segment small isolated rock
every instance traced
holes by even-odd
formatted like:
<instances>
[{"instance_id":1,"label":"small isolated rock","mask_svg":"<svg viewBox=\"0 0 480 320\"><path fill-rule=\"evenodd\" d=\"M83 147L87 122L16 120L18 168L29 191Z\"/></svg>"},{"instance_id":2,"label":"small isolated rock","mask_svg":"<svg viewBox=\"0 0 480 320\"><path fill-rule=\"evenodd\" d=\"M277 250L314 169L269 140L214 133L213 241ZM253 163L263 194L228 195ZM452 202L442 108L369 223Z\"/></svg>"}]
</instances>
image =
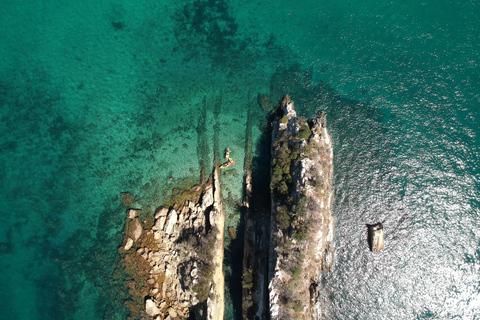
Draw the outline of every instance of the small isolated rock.
<instances>
[{"instance_id":1,"label":"small isolated rock","mask_svg":"<svg viewBox=\"0 0 480 320\"><path fill-rule=\"evenodd\" d=\"M378 252L383 249L384 245L384 231L382 223L376 223L378 224L371 225L367 225L368 229L368 240L370 248L370 249L373 253Z\"/></svg>"},{"instance_id":2,"label":"small isolated rock","mask_svg":"<svg viewBox=\"0 0 480 320\"><path fill-rule=\"evenodd\" d=\"M263 110L268 112L272 110L273 108L273 106L268 96L264 94L260 93L258 93L257 97L257 101L259 105L262 109Z\"/></svg>"},{"instance_id":3,"label":"small isolated rock","mask_svg":"<svg viewBox=\"0 0 480 320\"><path fill-rule=\"evenodd\" d=\"M140 237L143 231L143 229L142 224L138 218L134 218L129 224L129 236L134 240L132 241L137 241Z\"/></svg>"},{"instance_id":4,"label":"small isolated rock","mask_svg":"<svg viewBox=\"0 0 480 320\"><path fill-rule=\"evenodd\" d=\"M160 314L160 310L155 303L155 302L150 299L148 299L146 300L145 309L146 313L150 316L152 316L152 317L157 315Z\"/></svg>"},{"instance_id":5,"label":"small isolated rock","mask_svg":"<svg viewBox=\"0 0 480 320\"><path fill-rule=\"evenodd\" d=\"M127 251L132 247L134 242L133 239L129 238L128 238L124 248Z\"/></svg>"},{"instance_id":6,"label":"small isolated rock","mask_svg":"<svg viewBox=\"0 0 480 320\"><path fill-rule=\"evenodd\" d=\"M127 212L127 218L133 219L137 217L141 214L142 211L141 210L133 209L128 209Z\"/></svg>"}]
</instances>

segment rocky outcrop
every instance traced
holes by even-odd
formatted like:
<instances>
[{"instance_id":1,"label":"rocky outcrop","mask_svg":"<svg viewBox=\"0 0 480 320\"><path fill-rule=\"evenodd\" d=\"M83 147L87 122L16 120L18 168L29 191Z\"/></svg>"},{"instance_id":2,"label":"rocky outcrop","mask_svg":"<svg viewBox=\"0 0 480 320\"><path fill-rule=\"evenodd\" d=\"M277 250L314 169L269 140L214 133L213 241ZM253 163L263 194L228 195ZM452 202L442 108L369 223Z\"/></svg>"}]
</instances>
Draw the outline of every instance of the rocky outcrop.
<instances>
[{"instance_id":1,"label":"rocky outcrop","mask_svg":"<svg viewBox=\"0 0 480 320\"><path fill-rule=\"evenodd\" d=\"M376 223L378 224L371 225L367 225L368 229L368 241L370 250L374 253L378 252L383 249L384 245L384 231L382 223Z\"/></svg>"},{"instance_id":2,"label":"rocky outcrop","mask_svg":"<svg viewBox=\"0 0 480 320\"><path fill-rule=\"evenodd\" d=\"M127 210L126 236L122 247L124 256L125 271L128 276L125 285L129 287L132 298L124 303L131 310L130 319L139 319L147 316L154 320L188 318L194 313L197 319L223 320L224 306L224 283L222 266L223 260L224 215L217 169L215 169L210 181L201 187L201 191L196 199L185 200L183 204L175 204L172 208L161 207L156 210L153 221L149 223L147 218L142 222L131 210Z\"/></svg>"},{"instance_id":3,"label":"rocky outcrop","mask_svg":"<svg viewBox=\"0 0 480 320\"><path fill-rule=\"evenodd\" d=\"M323 270L329 270L333 262L333 250L334 218L331 213L331 208L333 195L331 184L333 173L333 154L331 138L326 128L325 116L321 114L311 122L297 116L293 103L288 96L283 100L281 111L273 123L272 138L272 176L271 181L272 195L271 200L272 214L270 247L269 294L271 319L292 319L298 317L304 319L321 319L321 310L318 297L318 286L320 274Z\"/></svg>"},{"instance_id":4,"label":"rocky outcrop","mask_svg":"<svg viewBox=\"0 0 480 320\"><path fill-rule=\"evenodd\" d=\"M134 242L138 240L142 234L143 230L142 223L141 223L139 218L135 218L131 220L128 225L128 232L129 236Z\"/></svg>"}]
</instances>

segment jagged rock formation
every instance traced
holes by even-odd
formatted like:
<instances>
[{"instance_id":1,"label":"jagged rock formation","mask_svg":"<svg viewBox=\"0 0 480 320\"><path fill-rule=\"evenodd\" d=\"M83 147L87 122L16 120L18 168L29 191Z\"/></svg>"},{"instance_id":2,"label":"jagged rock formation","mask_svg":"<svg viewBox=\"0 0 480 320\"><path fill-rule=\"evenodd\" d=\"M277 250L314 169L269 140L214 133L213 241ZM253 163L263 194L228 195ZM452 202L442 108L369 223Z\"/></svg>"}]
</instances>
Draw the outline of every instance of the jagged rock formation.
<instances>
[{"instance_id":1,"label":"jagged rock formation","mask_svg":"<svg viewBox=\"0 0 480 320\"><path fill-rule=\"evenodd\" d=\"M382 223L376 223L378 224L371 225L367 225L368 229L368 240L369 246L371 251L375 253L378 252L383 249L384 245L384 231Z\"/></svg>"},{"instance_id":2,"label":"jagged rock formation","mask_svg":"<svg viewBox=\"0 0 480 320\"><path fill-rule=\"evenodd\" d=\"M304 119L297 116L293 103L288 96L282 102L282 111L272 125L272 172L271 185L272 193L271 200L272 216L271 224L269 285L270 315L271 319L321 319L321 313L317 289L320 273L324 270L329 270L333 262L333 250L334 218L331 213L331 207L333 195L331 184L333 173L333 154L331 138L326 128L325 116L321 114L314 120L309 123Z\"/></svg>"},{"instance_id":3,"label":"jagged rock formation","mask_svg":"<svg viewBox=\"0 0 480 320\"><path fill-rule=\"evenodd\" d=\"M225 215L221 201L220 186L217 169L215 169L213 175L205 185L192 187L192 197L181 204L176 204L171 208L160 207L156 211L153 221L139 219L140 211L132 209L127 210L126 236L120 251L124 256L124 265L127 276L126 285L132 298L124 303L130 310L130 319L140 319L144 317L157 320L189 318L192 312L197 319L221 320L224 314L224 281L222 269Z\"/></svg>"}]
</instances>

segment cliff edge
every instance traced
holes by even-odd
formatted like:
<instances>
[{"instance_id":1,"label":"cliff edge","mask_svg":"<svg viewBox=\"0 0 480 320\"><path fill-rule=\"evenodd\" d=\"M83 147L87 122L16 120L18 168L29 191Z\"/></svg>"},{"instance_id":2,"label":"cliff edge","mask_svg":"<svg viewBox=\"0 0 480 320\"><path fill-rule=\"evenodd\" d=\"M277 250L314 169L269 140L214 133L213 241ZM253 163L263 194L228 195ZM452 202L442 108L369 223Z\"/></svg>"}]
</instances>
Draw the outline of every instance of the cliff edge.
<instances>
[{"instance_id":1,"label":"cliff edge","mask_svg":"<svg viewBox=\"0 0 480 320\"><path fill-rule=\"evenodd\" d=\"M311 319L321 319L321 310L318 297L318 285L321 272L331 268L334 250L332 246L335 220L331 212L333 193L331 185L333 174L333 153L331 137L326 128L326 117L321 113L312 121L308 122L305 118L297 117L293 102L288 95L282 102L282 106L272 124L271 173L271 227L269 257L269 306L271 319L290 319L294 318Z\"/></svg>"}]
</instances>

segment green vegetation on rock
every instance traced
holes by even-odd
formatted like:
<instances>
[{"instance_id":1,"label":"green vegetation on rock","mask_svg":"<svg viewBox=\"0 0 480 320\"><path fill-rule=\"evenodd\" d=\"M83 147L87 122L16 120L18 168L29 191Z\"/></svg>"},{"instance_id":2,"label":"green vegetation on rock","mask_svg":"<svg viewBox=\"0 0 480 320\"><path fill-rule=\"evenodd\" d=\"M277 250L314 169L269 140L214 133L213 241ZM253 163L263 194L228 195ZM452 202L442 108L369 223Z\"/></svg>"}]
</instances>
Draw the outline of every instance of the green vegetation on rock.
<instances>
[{"instance_id":1,"label":"green vegetation on rock","mask_svg":"<svg viewBox=\"0 0 480 320\"><path fill-rule=\"evenodd\" d=\"M299 312L303 311L303 307L301 301L297 300L296 302L295 300L294 306L293 308L295 312Z\"/></svg>"},{"instance_id":2,"label":"green vegetation on rock","mask_svg":"<svg viewBox=\"0 0 480 320\"><path fill-rule=\"evenodd\" d=\"M277 152L272 165L271 191L278 197L287 196L290 187L292 182L292 178L290 174L290 170L292 162L291 153L291 149L289 149L287 142L282 142L280 147Z\"/></svg>"},{"instance_id":3,"label":"green vegetation on rock","mask_svg":"<svg viewBox=\"0 0 480 320\"><path fill-rule=\"evenodd\" d=\"M251 268L244 272L243 275L242 287L247 289L251 289L253 286L253 277L252 270Z\"/></svg>"},{"instance_id":4,"label":"green vegetation on rock","mask_svg":"<svg viewBox=\"0 0 480 320\"><path fill-rule=\"evenodd\" d=\"M299 117L298 119L297 117L297 122L300 128L299 129L298 139L309 139L312 133L307 121L306 120L305 118Z\"/></svg>"},{"instance_id":5,"label":"green vegetation on rock","mask_svg":"<svg viewBox=\"0 0 480 320\"><path fill-rule=\"evenodd\" d=\"M299 276L301 275L302 271L300 268L296 267L297 268L294 268L293 274L293 278L294 280L298 280Z\"/></svg>"}]
</instances>

